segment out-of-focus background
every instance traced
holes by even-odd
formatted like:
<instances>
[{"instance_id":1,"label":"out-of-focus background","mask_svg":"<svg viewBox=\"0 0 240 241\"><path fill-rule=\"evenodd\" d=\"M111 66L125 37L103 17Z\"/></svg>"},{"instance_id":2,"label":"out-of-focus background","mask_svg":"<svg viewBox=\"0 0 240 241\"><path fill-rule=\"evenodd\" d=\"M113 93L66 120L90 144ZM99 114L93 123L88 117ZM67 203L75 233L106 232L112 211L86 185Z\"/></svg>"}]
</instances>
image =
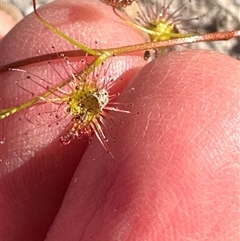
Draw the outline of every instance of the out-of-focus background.
<instances>
[{"instance_id":1,"label":"out-of-focus background","mask_svg":"<svg viewBox=\"0 0 240 241\"><path fill-rule=\"evenodd\" d=\"M10 3L16 6L21 12L24 16L28 15L29 13L33 12L32 1L33 0L0 0L2 2ZM37 6L40 6L48 3L54 1L52 0L36 0Z\"/></svg>"},{"instance_id":2,"label":"out-of-focus background","mask_svg":"<svg viewBox=\"0 0 240 241\"><path fill-rule=\"evenodd\" d=\"M221 31L237 29L240 29L240 0L192 0L190 1L186 0L180 2L189 2L187 5L187 9L185 10L187 17L199 17L200 19L196 21L191 21L189 28L195 29L200 33ZM4 11L12 15L17 15L17 17L13 17L15 22L19 21L21 19L20 15L22 14L23 17L27 15L33 11L32 0L0 0L0 32L2 31L4 26L6 26L4 22L6 18L4 18ZM240 38L227 41L221 41L217 42L203 43L193 44L191 48L197 48L210 49L218 51L229 55L238 59L240 59ZM36 0L38 6L46 4L53 0ZM9 3L15 6L17 8L14 10L8 7L7 8L5 3ZM101 0L88 0L91 1L96 1L96 3ZM165 0L157 0L162 2ZM170 3L170 0L165 1ZM174 0L179 1L181 0Z\"/></svg>"}]
</instances>

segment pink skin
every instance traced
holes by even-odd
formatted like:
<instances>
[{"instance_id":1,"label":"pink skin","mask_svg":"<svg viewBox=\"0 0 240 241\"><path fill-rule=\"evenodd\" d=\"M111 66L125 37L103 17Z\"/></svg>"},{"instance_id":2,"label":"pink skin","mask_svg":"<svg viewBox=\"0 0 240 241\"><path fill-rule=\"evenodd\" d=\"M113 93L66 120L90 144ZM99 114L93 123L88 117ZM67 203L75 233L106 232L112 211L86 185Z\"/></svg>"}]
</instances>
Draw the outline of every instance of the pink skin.
<instances>
[{"instance_id":1,"label":"pink skin","mask_svg":"<svg viewBox=\"0 0 240 241\"><path fill-rule=\"evenodd\" d=\"M131 103L125 107L131 110L131 114L112 113L112 115L124 123L116 121L112 135L117 135L116 143L109 141L108 145L116 160L112 160L95 137L91 143L90 148L86 149L87 143L83 141L76 141L64 148L58 144L58 134L63 127L49 128L42 126L25 136L19 132L30 127L26 120L19 121L18 117L23 117L23 112L1 121L1 138L5 137L7 143L1 147L3 175L1 181L2 206L1 233L4 241L23 241L42 240L47 236L47 241L84 240L124 241L141 240L237 240L239 229L239 151L237 129L239 106L239 62L227 56L208 51L190 50L166 55L145 66L131 81L131 87L135 87L135 92L121 96L118 102ZM98 3L93 15L87 14L94 6L86 0L73 6L69 1L63 5L61 0L44 8L51 10L57 7L73 11L67 17L53 11L43 16L52 23L56 21L64 32L70 34L76 40L85 41L80 33L88 31L90 25L101 23L103 30L96 34L100 47L123 45L136 42L141 42L141 38L136 31L131 31L114 16L110 8ZM47 30L31 17L26 19L10 32L2 42L2 64L35 55L38 50L45 52L47 46L55 43L55 47L64 49L69 46ZM13 96L18 94L13 79L20 73L12 73L1 75L1 107L9 104ZM140 54L124 59L115 59L119 64L127 61L127 65L120 65L119 72L124 72L128 69L143 65ZM125 85L130 79L133 71L124 77ZM36 73L42 76L43 69L36 66ZM41 34L36 38L34 33L37 28ZM93 44L93 39L87 39L86 44ZM18 97L21 102L27 95ZM107 36L107 43L100 42ZM121 39L118 34L121 28ZM45 34L44 40L39 39Z\"/></svg>"},{"instance_id":2,"label":"pink skin","mask_svg":"<svg viewBox=\"0 0 240 241\"><path fill-rule=\"evenodd\" d=\"M2 23L3 22L5 23L0 25L3 25L1 26L0 35L0 39L2 39L7 33L10 29L14 27L16 23L12 17L4 11L3 12L0 8L0 14L2 19Z\"/></svg>"}]
</instances>

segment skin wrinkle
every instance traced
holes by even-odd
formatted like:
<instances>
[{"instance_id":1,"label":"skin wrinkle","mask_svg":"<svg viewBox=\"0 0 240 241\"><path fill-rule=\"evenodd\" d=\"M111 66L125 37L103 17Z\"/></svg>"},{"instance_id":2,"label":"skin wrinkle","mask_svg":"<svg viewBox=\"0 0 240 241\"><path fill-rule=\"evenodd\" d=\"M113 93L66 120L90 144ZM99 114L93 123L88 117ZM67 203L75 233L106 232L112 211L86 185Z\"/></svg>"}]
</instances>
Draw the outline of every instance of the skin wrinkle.
<instances>
[{"instance_id":1,"label":"skin wrinkle","mask_svg":"<svg viewBox=\"0 0 240 241\"><path fill-rule=\"evenodd\" d=\"M153 111L149 110L149 116L153 113L151 112ZM154 111L155 113L158 112L156 108ZM148 123L150 119L148 116L147 119ZM146 127L147 129L148 124L147 122ZM150 78L149 76L148 78ZM151 71L150 70L150 72L151 72ZM147 81L146 82L147 84ZM157 99L157 98L156 97L156 99ZM154 109L154 108L153 107L153 109Z\"/></svg>"},{"instance_id":2,"label":"skin wrinkle","mask_svg":"<svg viewBox=\"0 0 240 241\"><path fill-rule=\"evenodd\" d=\"M113 227L113 231L108 234L104 234L107 233L103 230L101 233L104 238L105 236L107 240L108 239L112 237L113 240L124 240L130 236L129 231L131 232L131 230L126 227L134 225L133 220L128 218L129 217L128 213L131 208L128 208L124 205L116 207L111 201L114 196L114 193L113 193L109 195L113 197L109 199L108 200L108 204L110 201L110 207L112 207L110 210L112 209L117 211L121 210L121 214L117 219L118 221L118 218L120 222L115 224ZM105 208L105 211L106 219L109 214L109 210ZM127 190L130 188L126 189L128 186L129 188L129 182L127 186L123 185L121 188ZM105 224L109 223L108 222L105 221ZM112 226L112 225L110 222L109 225ZM124 197L126 195L125 193ZM132 212L134 210L133 208ZM127 210L125 211L122 210ZM116 231L117 228L117 233Z\"/></svg>"},{"instance_id":3,"label":"skin wrinkle","mask_svg":"<svg viewBox=\"0 0 240 241\"><path fill-rule=\"evenodd\" d=\"M114 196L113 195L111 190L114 185L113 184L108 188L107 195L108 197L110 196ZM103 210L103 213L105 213L105 216L108 216L108 210L107 213L105 210L104 212L105 207ZM108 204L110 202L111 203L111 197L110 199L108 198L106 198ZM116 181L119 175L117 175L117 177L114 182L115 184L116 182ZM103 236L105 236L104 233L105 232L102 232ZM105 206L109 206L107 205L105 204ZM109 239L111 236L110 234ZM111 208L111 204L110 203L110 205ZM105 224L107 224L106 222ZM121 171L121 168L120 169Z\"/></svg>"},{"instance_id":4,"label":"skin wrinkle","mask_svg":"<svg viewBox=\"0 0 240 241\"><path fill-rule=\"evenodd\" d=\"M84 196L84 193L82 193L80 194ZM109 183L107 181L107 179L105 183ZM99 186L99 182L97 184L96 182L96 186L98 184ZM106 175L103 176L108 177ZM115 175L113 176L117 176L119 175ZM112 185L113 184L109 185L112 186ZM85 179L85 181L86 181L86 180ZM102 183L102 182L101 181L101 183ZM104 196L105 196L105 195L104 194ZM83 210L84 210L84 209L83 208ZM86 228L87 228L87 227L86 226ZM86 231L86 233L87 233L87 232ZM82 235L83 235L83 234L82 233Z\"/></svg>"}]
</instances>

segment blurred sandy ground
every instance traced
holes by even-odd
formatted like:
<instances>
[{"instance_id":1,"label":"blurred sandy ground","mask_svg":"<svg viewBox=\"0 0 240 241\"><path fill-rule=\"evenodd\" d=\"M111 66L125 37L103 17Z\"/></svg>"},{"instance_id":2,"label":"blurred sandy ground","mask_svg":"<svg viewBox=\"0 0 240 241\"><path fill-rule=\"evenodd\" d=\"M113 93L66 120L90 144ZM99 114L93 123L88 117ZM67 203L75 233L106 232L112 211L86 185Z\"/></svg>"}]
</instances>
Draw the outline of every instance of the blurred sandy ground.
<instances>
[{"instance_id":1,"label":"blurred sandy ground","mask_svg":"<svg viewBox=\"0 0 240 241\"><path fill-rule=\"evenodd\" d=\"M193 17L200 17L200 20L196 21L191 21L189 28L194 28L200 33L222 31L227 30L240 29L240 0L192 0L187 6L186 15ZM232 56L236 58L240 59L240 38L228 41L220 41L216 42L204 43L192 44L191 48L195 48L210 49L218 51ZM20 13L25 16L33 11L32 0L0 0L1 6L1 10L3 6L3 2L10 3L14 5L18 8ZM0 29L2 29L5 25L2 11L0 14ZM49 2L53 0L37 0L37 6L40 6ZM187 1L174 0L181 3L188 2ZM98 2L98 0L88 0L90 1L94 1Z\"/></svg>"}]
</instances>

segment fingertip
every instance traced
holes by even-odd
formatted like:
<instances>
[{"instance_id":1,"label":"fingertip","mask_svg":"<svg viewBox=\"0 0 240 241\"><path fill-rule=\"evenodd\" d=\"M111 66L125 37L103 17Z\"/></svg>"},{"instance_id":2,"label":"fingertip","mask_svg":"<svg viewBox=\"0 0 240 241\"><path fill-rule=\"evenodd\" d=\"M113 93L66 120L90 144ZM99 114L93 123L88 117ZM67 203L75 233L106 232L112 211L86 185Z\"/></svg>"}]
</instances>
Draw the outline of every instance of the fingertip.
<instances>
[{"instance_id":1,"label":"fingertip","mask_svg":"<svg viewBox=\"0 0 240 241\"><path fill-rule=\"evenodd\" d=\"M132 97L134 105L130 113L140 113L139 119L134 118L134 122L131 125L137 126L139 131L144 130L140 135L143 135L148 127L151 120L150 116L156 116L155 124L158 124L165 129L168 124L173 125L176 131L183 125L184 132L190 127L187 123L192 121L192 127L201 128L198 126L205 123L213 124L220 116L228 118L232 115L236 116L236 108L233 106L238 106L239 88L239 61L230 57L213 51L195 50L189 50L175 52L162 56L143 67L139 73L134 77L133 82L135 93ZM194 121L194 117L199 123ZM163 120L164 125L160 124ZM221 123L221 118L218 122ZM146 120L148 124L146 127Z\"/></svg>"},{"instance_id":2,"label":"fingertip","mask_svg":"<svg viewBox=\"0 0 240 241\"><path fill-rule=\"evenodd\" d=\"M97 236L104 233L105 237L113 237L117 228L123 239L127 237L134 240L139 236L148 239L153 235L160 240L169 240L169 233L189 239L193 239L197 237L204 240L208 235L212 241L221 238L235 237L235 225L238 218L236 210L225 203L237 204L239 199L235 191L239 189L238 180L238 165L239 159L237 135L236 135L239 112L239 62L231 57L210 51L198 50L186 50L188 51L175 52L162 56L142 68L134 78L131 85L135 90L131 96L122 96L118 101L126 103L133 102L129 109L131 113L127 115L119 114L114 114L115 118L122 120L123 124L119 122L116 128L119 134L115 143L108 142L109 146L116 160L114 164L104 161L98 165L97 177L101 176L104 184L98 187L90 185L94 182L93 164L86 165L75 174L87 176L91 181L86 182L82 181L77 188L80 192L88 187L85 195L93 198L101 199L101 194L108 197L101 207L101 212L105 214L103 223L100 230L95 230L90 233ZM99 144L95 143L94 150L98 150L99 156L110 160L104 150L100 150ZM72 208L82 213L81 206L87 205L83 199L79 198L80 203ZM89 225L90 230L99 221L96 215ZM216 218L219 229L215 230ZM96 212L95 206L89 212ZM109 174L103 175L107 169ZM178 225L181 221L185 225ZM229 232L230 236L225 235Z\"/></svg>"},{"instance_id":3,"label":"fingertip","mask_svg":"<svg viewBox=\"0 0 240 241\"><path fill-rule=\"evenodd\" d=\"M5 23L0 25L0 38L1 39L17 24L23 17L23 16L19 9L14 5L10 4L6 2L1 2L0 9L0 13L1 23Z\"/></svg>"}]
</instances>

